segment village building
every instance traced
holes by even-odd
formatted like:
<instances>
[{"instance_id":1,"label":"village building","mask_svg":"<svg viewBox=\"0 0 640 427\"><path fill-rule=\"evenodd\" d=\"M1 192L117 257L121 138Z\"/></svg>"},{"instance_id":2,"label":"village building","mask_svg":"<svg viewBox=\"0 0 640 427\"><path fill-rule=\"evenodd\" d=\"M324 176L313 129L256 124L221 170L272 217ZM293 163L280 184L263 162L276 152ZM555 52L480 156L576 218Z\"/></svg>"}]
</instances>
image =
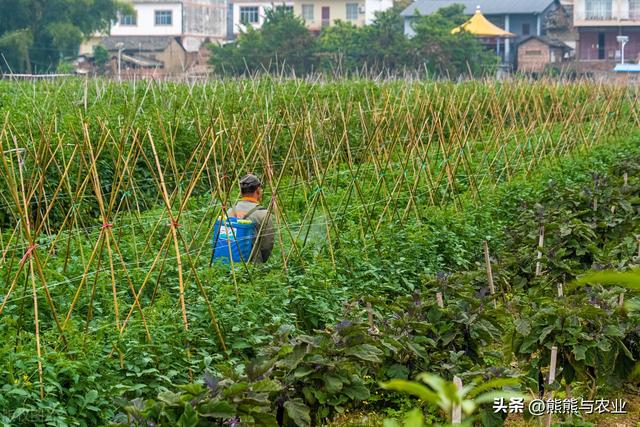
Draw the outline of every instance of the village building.
<instances>
[{"instance_id":1,"label":"village building","mask_svg":"<svg viewBox=\"0 0 640 427\"><path fill-rule=\"evenodd\" d=\"M611 71L622 58L622 45L618 40L618 36L625 36L629 38L624 48L624 56L627 62L637 63L640 55L640 0L574 0L574 25L578 33L578 40L577 55L578 65L582 71Z\"/></svg>"},{"instance_id":2,"label":"village building","mask_svg":"<svg viewBox=\"0 0 640 427\"><path fill-rule=\"evenodd\" d=\"M358 27L372 24L375 20L376 13L384 11L393 7L393 0L294 0L293 5L295 14L303 18L308 28L314 32L319 32L325 27L331 26L337 21L348 22Z\"/></svg>"},{"instance_id":3,"label":"village building","mask_svg":"<svg viewBox=\"0 0 640 427\"><path fill-rule=\"evenodd\" d=\"M505 63L514 65L516 61L516 55L515 46L522 40L530 36L544 36L547 32L547 22L562 6L559 0L530 0L524 1L502 0L417 0L401 13L404 19L405 29L405 34L410 37L414 35L413 24L419 15L427 15L432 14L444 7L459 4L465 7L464 14L473 15L478 7L489 21L498 27L509 33L513 33L515 37L506 39L500 55Z\"/></svg>"},{"instance_id":4,"label":"village building","mask_svg":"<svg viewBox=\"0 0 640 427\"><path fill-rule=\"evenodd\" d=\"M549 67L562 68L562 64L566 62L571 51L571 47L561 41L542 36L531 36L520 41L517 48L517 69L519 72L540 74L548 71Z\"/></svg>"},{"instance_id":5,"label":"village building","mask_svg":"<svg viewBox=\"0 0 640 427\"><path fill-rule=\"evenodd\" d=\"M154 36L150 37L140 36L111 36L100 39L100 43L110 54L113 75L120 71L121 76L126 77L131 75L144 76L155 76L177 75L185 72L193 62L180 42L178 37L164 36Z\"/></svg>"},{"instance_id":6,"label":"village building","mask_svg":"<svg viewBox=\"0 0 640 427\"><path fill-rule=\"evenodd\" d=\"M80 56L92 58L95 46L101 45L109 51L113 60L120 62L119 70L154 70L152 75L183 72L188 68L198 67L205 71L207 57L206 42L221 41L227 39L227 21L229 17L227 0L129 0L133 9L133 13L120 15L112 24L106 34L98 34L80 46Z\"/></svg>"},{"instance_id":7,"label":"village building","mask_svg":"<svg viewBox=\"0 0 640 427\"><path fill-rule=\"evenodd\" d=\"M245 32L250 28L257 29L261 28L266 18L268 11L274 8L283 8L292 11L294 10L293 2L289 1L283 2L277 2L261 0L234 0L231 4L232 21L229 33L230 38L235 38L240 32Z\"/></svg>"},{"instance_id":8,"label":"village building","mask_svg":"<svg viewBox=\"0 0 640 427\"><path fill-rule=\"evenodd\" d=\"M511 39L515 37L515 34L505 31L489 21L482 13L478 6L475 14L467 21L461 25L453 29L451 33L456 33L464 31L474 36L483 44L490 49L494 49L497 56L504 58L503 52L501 50L501 46Z\"/></svg>"}]
</instances>

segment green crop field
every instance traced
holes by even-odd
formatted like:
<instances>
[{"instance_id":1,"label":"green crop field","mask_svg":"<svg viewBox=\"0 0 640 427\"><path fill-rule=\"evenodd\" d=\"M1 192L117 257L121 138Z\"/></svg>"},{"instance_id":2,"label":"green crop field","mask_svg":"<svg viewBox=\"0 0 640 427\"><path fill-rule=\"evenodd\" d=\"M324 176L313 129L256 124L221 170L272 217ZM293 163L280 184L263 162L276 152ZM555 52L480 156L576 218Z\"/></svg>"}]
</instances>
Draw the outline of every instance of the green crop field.
<instances>
[{"instance_id":1,"label":"green crop field","mask_svg":"<svg viewBox=\"0 0 640 427\"><path fill-rule=\"evenodd\" d=\"M347 80L334 82L266 78L187 83L67 79L50 82L0 82L0 422L4 425L240 426L385 425L417 426L452 423L459 407L466 425L537 425L546 421L568 425L637 425L640 373L640 141L637 87L586 82L444 82ZM213 225L239 198L238 178L252 171L265 182L265 203L275 225L275 252L266 264L211 264ZM528 401L552 399L626 399L625 414L579 412L538 416L526 412ZM523 414L495 411L494 398L525 398ZM461 392L452 383L454 377L465 385Z\"/></svg>"}]
</instances>

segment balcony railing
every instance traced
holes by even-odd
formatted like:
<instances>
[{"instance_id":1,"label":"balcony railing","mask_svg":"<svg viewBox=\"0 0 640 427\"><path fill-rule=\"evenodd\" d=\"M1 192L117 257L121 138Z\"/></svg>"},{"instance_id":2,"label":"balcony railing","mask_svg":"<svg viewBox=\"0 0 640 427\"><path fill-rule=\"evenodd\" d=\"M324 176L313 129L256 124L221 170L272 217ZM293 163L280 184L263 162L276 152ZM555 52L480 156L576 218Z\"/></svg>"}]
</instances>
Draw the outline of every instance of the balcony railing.
<instances>
[{"instance_id":1,"label":"balcony railing","mask_svg":"<svg viewBox=\"0 0 640 427\"><path fill-rule=\"evenodd\" d=\"M609 20L614 19L613 15L611 10L606 11L602 10L593 10L591 11L587 10L585 14L585 19L588 20Z\"/></svg>"},{"instance_id":2,"label":"balcony railing","mask_svg":"<svg viewBox=\"0 0 640 427\"><path fill-rule=\"evenodd\" d=\"M640 8L636 9L632 9L621 14L605 13L589 13L589 11L575 14L575 21L586 23L592 20L594 24L600 21L615 21L623 25L628 25L632 23L635 25L640 25Z\"/></svg>"}]
</instances>

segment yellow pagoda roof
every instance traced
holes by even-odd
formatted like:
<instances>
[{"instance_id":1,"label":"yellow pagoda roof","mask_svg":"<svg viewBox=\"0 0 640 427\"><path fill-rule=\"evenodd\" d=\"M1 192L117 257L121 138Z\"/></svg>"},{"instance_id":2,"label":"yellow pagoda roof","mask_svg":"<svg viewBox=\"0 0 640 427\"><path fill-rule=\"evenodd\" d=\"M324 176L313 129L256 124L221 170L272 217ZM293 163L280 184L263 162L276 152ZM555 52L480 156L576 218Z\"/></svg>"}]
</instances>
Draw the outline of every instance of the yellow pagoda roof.
<instances>
[{"instance_id":1,"label":"yellow pagoda roof","mask_svg":"<svg viewBox=\"0 0 640 427\"><path fill-rule=\"evenodd\" d=\"M517 36L514 34L506 31L500 28L489 21L485 17L481 12L479 6L475 13L468 21L452 30L452 35L463 30L477 37L500 37L507 38Z\"/></svg>"}]
</instances>

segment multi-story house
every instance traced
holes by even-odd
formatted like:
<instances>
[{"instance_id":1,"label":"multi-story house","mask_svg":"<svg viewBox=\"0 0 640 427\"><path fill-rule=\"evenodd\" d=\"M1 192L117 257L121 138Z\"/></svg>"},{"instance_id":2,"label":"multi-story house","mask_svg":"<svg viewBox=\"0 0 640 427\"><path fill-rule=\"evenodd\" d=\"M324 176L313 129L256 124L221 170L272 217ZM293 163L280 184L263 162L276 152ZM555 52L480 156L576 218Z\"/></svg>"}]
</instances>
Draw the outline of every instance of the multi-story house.
<instances>
[{"instance_id":1,"label":"multi-story house","mask_svg":"<svg viewBox=\"0 0 640 427\"><path fill-rule=\"evenodd\" d=\"M289 10L293 10L293 1L252 0L232 0L232 31L234 36L237 36L240 32L244 32L251 28L257 29L262 27L268 11L274 8L284 8Z\"/></svg>"},{"instance_id":2,"label":"multi-story house","mask_svg":"<svg viewBox=\"0 0 640 427\"><path fill-rule=\"evenodd\" d=\"M317 32L323 28L331 25L338 20L351 23L357 26L369 25L374 22L376 12L381 12L393 7L393 0L294 0L293 4L294 8L294 13L304 19L308 28L312 31Z\"/></svg>"},{"instance_id":3,"label":"multi-story house","mask_svg":"<svg viewBox=\"0 0 640 427\"><path fill-rule=\"evenodd\" d=\"M91 57L95 46L101 45L108 50L113 58L117 58L119 75L122 71L126 73L178 74L195 67L205 68L207 56L204 41L226 40L228 26L227 19L231 16L228 12L229 4L227 0L128 0L132 7L132 13L120 14L106 34L99 34L84 43L80 49L80 55Z\"/></svg>"},{"instance_id":4,"label":"multi-story house","mask_svg":"<svg viewBox=\"0 0 640 427\"><path fill-rule=\"evenodd\" d=\"M226 0L130 0L134 10L134 14L121 15L111 28L109 36L179 36L188 51L205 39L214 40L221 40L227 37L227 16L228 8Z\"/></svg>"},{"instance_id":5,"label":"multi-story house","mask_svg":"<svg viewBox=\"0 0 640 427\"><path fill-rule=\"evenodd\" d=\"M505 39L504 48L500 53L504 62L514 64L516 59L514 45L531 36L547 36L547 23L550 17L556 14L562 7L559 0L417 0L404 10L401 14L404 18L405 28L405 34L410 37L415 34L413 24L419 15L427 15L435 13L439 9L455 4L459 4L465 7L465 14L472 15L478 7L489 21L501 28L516 35L515 40Z\"/></svg>"},{"instance_id":6,"label":"multi-story house","mask_svg":"<svg viewBox=\"0 0 640 427\"><path fill-rule=\"evenodd\" d=\"M574 25L578 33L577 59L582 63L589 63L593 69L610 69L613 63L621 60L622 52L622 45L617 41L617 36L628 36L628 42L624 48L624 54L626 62L638 62L640 51L640 0L574 0Z\"/></svg>"}]
</instances>

